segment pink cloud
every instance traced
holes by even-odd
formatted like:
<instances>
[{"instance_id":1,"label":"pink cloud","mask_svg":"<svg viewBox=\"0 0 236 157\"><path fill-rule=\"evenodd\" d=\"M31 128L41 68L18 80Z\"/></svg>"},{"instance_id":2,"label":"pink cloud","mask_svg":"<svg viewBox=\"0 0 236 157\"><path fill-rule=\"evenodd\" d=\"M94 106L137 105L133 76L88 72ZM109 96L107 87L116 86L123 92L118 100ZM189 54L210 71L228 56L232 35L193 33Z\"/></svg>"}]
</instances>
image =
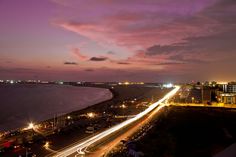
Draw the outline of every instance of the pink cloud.
<instances>
[{"instance_id":1,"label":"pink cloud","mask_svg":"<svg viewBox=\"0 0 236 157\"><path fill-rule=\"evenodd\" d=\"M85 55L84 55L81 53L79 48L72 48L71 52L72 50L72 52L78 59L84 61L82 60L87 60L89 57Z\"/></svg>"},{"instance_id":2,"label":"pink cloud","mask_svg":"<svg viewBox=\"0 0 236 157\"><path fill-rule=\"evenodd\" d=\"M80 5L74 5L78 12L73 12L74 18L70 19L63 19L58 25L67 30L74 32L100 44L107 45L112 44L119 47L126 48L131 52L126 58L120 61L132 64L122 64L130 68L136 68L166 70L176 71L178 68L179 72L187 69L191 72L198 67L192 64L200 64L215 61L225 55L221 50L227 50L228 55L232 56L232 51L235 47L231 43L234 39L226 33L231 32L235 32L235 21L232 17L235 13L232 8L232 1L210 0L187 1L183 0L177 2L173 0L166 1L162 0L156 1L143 1L139 0L133 1L103 1L99 2L89 0L93 5L89 9L85 2ZM157 52L154 52L155 55L147 55L147 49L156 45L160 47ZM161 53L163 49L168 49L168 53ZM113 63L119 62L113 57ZM87 9L85 13L83 6ZM185 64L191 64L191 66L186 66ZM231 5L230 9L226 8Z\"/></svg>"},{"instance_id":3,"label":"pink cloud","mask_svg":"<svg viewBox=\"0 0 236 157\"><path fill-rule=\"evenodd\" d=\"M209 28L210 29L213 24L211 20L204 17L197 17L196 15L206 8L213 4L214 0L204 1L194 1L190 3L186 1L176 3L175 1L166 2L164 1L156 1L146 2L137 0L136 3L124 1L115 2L113 1L103 1L98 3L94 1L88 1L94 5L85 13L81 12L80 11L84 5L85 9L88 4L83 2L78 3L75 1L71 1L77 11L77 14L73 20L64 19L63 22L57 23L62 27L66 29L77 33L97 42L104 43L112 43L121 46L132 48L146 48L157 43L163 45L176 43L190 36L205 34ZM211 25L207 25L207 23L211 23Z\"/></svg>"}]
</instances>

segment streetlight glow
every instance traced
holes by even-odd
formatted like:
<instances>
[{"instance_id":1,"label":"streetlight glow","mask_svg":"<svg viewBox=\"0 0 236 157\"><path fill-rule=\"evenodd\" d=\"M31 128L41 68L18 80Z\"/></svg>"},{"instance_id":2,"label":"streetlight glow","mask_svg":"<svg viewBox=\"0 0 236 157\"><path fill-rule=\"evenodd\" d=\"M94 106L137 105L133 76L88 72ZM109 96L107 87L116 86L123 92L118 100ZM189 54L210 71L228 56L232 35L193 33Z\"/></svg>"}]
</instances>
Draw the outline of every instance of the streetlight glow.
<instances>
[{"instance_id":1,"label":"streetlight glow","mask_svg":"<svg viewBox=\"0 0 236 157\"><path fill-rule=\"evenodd\" d=\"M34 125L31 121L28 125L28 129L33 129L34 127Z\"/></svg>"},{"instance_id":2,"label":"streetlight glow","mask_svg":"<svg viewBox=\"0 0 236 157\"><path fill-rule=\"evenodd\" d=\"M88 115L87 116L90 118L94 118L95 117L95 113L91 112L86 114Z\"/></svg>"},{"instance_id":3,"label":"streetlight glow","mask_svg":"<svg viewBox=\"0 0 236 157\"><path fill-rule=\"evenodd\" d=\"M123 104L122 103L121 108L125 109L127 107L125 106L127 105Z\"/></svg>"},{"instance_id":4,"label":"streetlight glow","mask_svg":"<svg viewBox=\"0 0 236 157\"><path fill-rule=\"evenodd\" d=\"M50 144L47 140L45 144L43 147L46 149L48 149L50 145Z\"/></svg>"}]
</instances>

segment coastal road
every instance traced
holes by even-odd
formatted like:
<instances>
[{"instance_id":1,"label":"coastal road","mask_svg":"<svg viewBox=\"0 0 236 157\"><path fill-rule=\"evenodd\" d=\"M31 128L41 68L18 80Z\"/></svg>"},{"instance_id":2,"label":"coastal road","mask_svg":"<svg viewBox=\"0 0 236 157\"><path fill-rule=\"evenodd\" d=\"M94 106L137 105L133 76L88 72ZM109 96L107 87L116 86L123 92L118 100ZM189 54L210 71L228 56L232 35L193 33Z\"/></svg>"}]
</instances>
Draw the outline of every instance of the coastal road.
<instances>
[{"instance_id":1,"label":"coastal road","mask_svg":"<svg viewBox=\"0 0 236 157\"><path fill-rule=\"evenodd\" d=\"M163 103L166 101L176 94L176 92L181 88L178 86L174 86L176 87L172 90L161 99L155 103L151 105L145 110L134 117L123 122L98 134L77 144L71 146L62 150L57 153L52 155L52 156L57 157L64 157L71 156L75 157L79 154L81 155L86 154L86 156L101 156L112 148L117 144L118 144L120 140L130 135L140 128L141 126L150 121L151 118L161 109L167 105ZM92 153L86 153L87 148L91 149L92 147L96 148L96 151ZM103 146L102 143L107 143Z\"/></svg>"},{"instance_id":2,"label":"coastal road","mask_svg":"<svg viewBox=\"0 0 236 157\"><path fill-rule=\"evenodd\" d=\"M228 108L235 109L236 107L234 104L224 104L218 103L210 105L206 104L202 104L190 103L172 103L171 106L175 106L188 107L205 107L212 108L210 107L215 108Z\"/></svg>"}]
</instances>

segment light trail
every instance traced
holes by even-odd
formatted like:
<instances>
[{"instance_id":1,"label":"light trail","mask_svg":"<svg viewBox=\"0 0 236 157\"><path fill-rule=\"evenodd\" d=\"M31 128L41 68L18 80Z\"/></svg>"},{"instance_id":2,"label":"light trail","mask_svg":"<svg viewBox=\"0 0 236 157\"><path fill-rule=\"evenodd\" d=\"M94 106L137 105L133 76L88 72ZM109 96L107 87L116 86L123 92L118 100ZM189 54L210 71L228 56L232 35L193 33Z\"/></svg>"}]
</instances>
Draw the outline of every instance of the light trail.
<instances>
[{"instance_id":1,"label":"light trail","mask_svg":"<svg viewBox=\"0 0 236 157\"><path fill-rule=\"evenodd\" d=\"M176 94L176 93L180 88L179 86L175 86L175 88L167 94L161 99L155 103L154 103L147 108L147 109L142 112L138 114L134 117L123 122L99 134L94 136L89 139L85 140L85 141L80 143L76 145L66 149L58 153L52 156L56 157L65 157L73 154L77 152L79 153L84 152L81 150L85 149L95 143L107 136L123 128L140 119L149 113L156 108L157 112L158 111L165 106L166 106L163 102L169 99L174 95Z\"/></svg>"}]
</instances>

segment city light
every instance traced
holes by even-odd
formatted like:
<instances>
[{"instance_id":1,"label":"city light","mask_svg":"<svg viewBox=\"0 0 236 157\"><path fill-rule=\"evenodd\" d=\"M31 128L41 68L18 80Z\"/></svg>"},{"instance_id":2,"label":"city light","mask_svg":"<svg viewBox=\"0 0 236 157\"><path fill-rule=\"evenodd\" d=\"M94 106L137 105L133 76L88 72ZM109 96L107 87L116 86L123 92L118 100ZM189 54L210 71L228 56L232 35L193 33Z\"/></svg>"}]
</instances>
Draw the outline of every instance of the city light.
<instances>
[{"instance_id":1,"label":"city light","mask_svg":"<svg viewBox=\"0 0 236 157\"><path fill-rule=\"evenodd\" d=\"M217 83L221 85L228 84L228 82L220 81L222 82L219 82Z\"/></svg>"},{"instance_id":2,"label":"city light","mask_svg":"<svg viewBox=\"0 0 236 157\"><path fill-rule=\"evenodd\" d=\"M192 99L192 103L194 103L195 98L193 96Z\"/></svg>"},{"instance_id":3,"label":"city light","mask_svg":"<svg viewBox=\"0 0 236 157\"><path fill-rule=\"evenodd\" d=\"M127 107L124 103L123 105L122 103L121 108L125 109Z\"/></svg>"},{"instance_id":4,"label":"city light","mask_svg":"<svg viewBox=\"0 0 236 157\"><path fill-rule=\"evenodd\" d=\"M169 84L164 84L163 87L166 88L173 88L173 84L171 83L167 83Z\"/></svg>"},{"instance_id":5,"label":"city light","mask_svg":"<svg viewBox=\"0 0 236 157\"><path fill-rule=\"evenodd\" d=\"M50 144L47 140L43 147L46 149L48 149L50 145Z\"/></svg>"},{"instance_id":6,"label":"city light","mask_svg":"<svg viewBox=\"0 0 236 157\"><path fill-rule=\"evenodd\" d=\"M142 82L132 82L126 81L124 82L119 82L118 85L144 85L146 83Z\"/></svg>"},{"instance_id":7,"label":"city light","mask_svg":"<svg viewBox=\"0 0 236 157\"><path fill-rule=\"evenodd\" d=\"M28 129L33 129L34 128L34 124L32 122L28 124Z\"/></svg>"},{"instance_id":8,"label":"city light","mask_svg":"<svg viewBox=\"0 0 236 157\"><path fill-rule=\"evenodd\" d=\"M126 81L127 82L124 82L125 85L129 85L130 83Z\"/></svg>"},{"instance_id":9,"label":"city light","mask_svg":"<svg viewBox=\"0 0 236 157\"><path fill-rule=\"evenodd\" d=\"M87 116L90 118L94 118L95 117L95 113L91 112L86 114L88 115Z\"/></svg>"}]
</instances>

